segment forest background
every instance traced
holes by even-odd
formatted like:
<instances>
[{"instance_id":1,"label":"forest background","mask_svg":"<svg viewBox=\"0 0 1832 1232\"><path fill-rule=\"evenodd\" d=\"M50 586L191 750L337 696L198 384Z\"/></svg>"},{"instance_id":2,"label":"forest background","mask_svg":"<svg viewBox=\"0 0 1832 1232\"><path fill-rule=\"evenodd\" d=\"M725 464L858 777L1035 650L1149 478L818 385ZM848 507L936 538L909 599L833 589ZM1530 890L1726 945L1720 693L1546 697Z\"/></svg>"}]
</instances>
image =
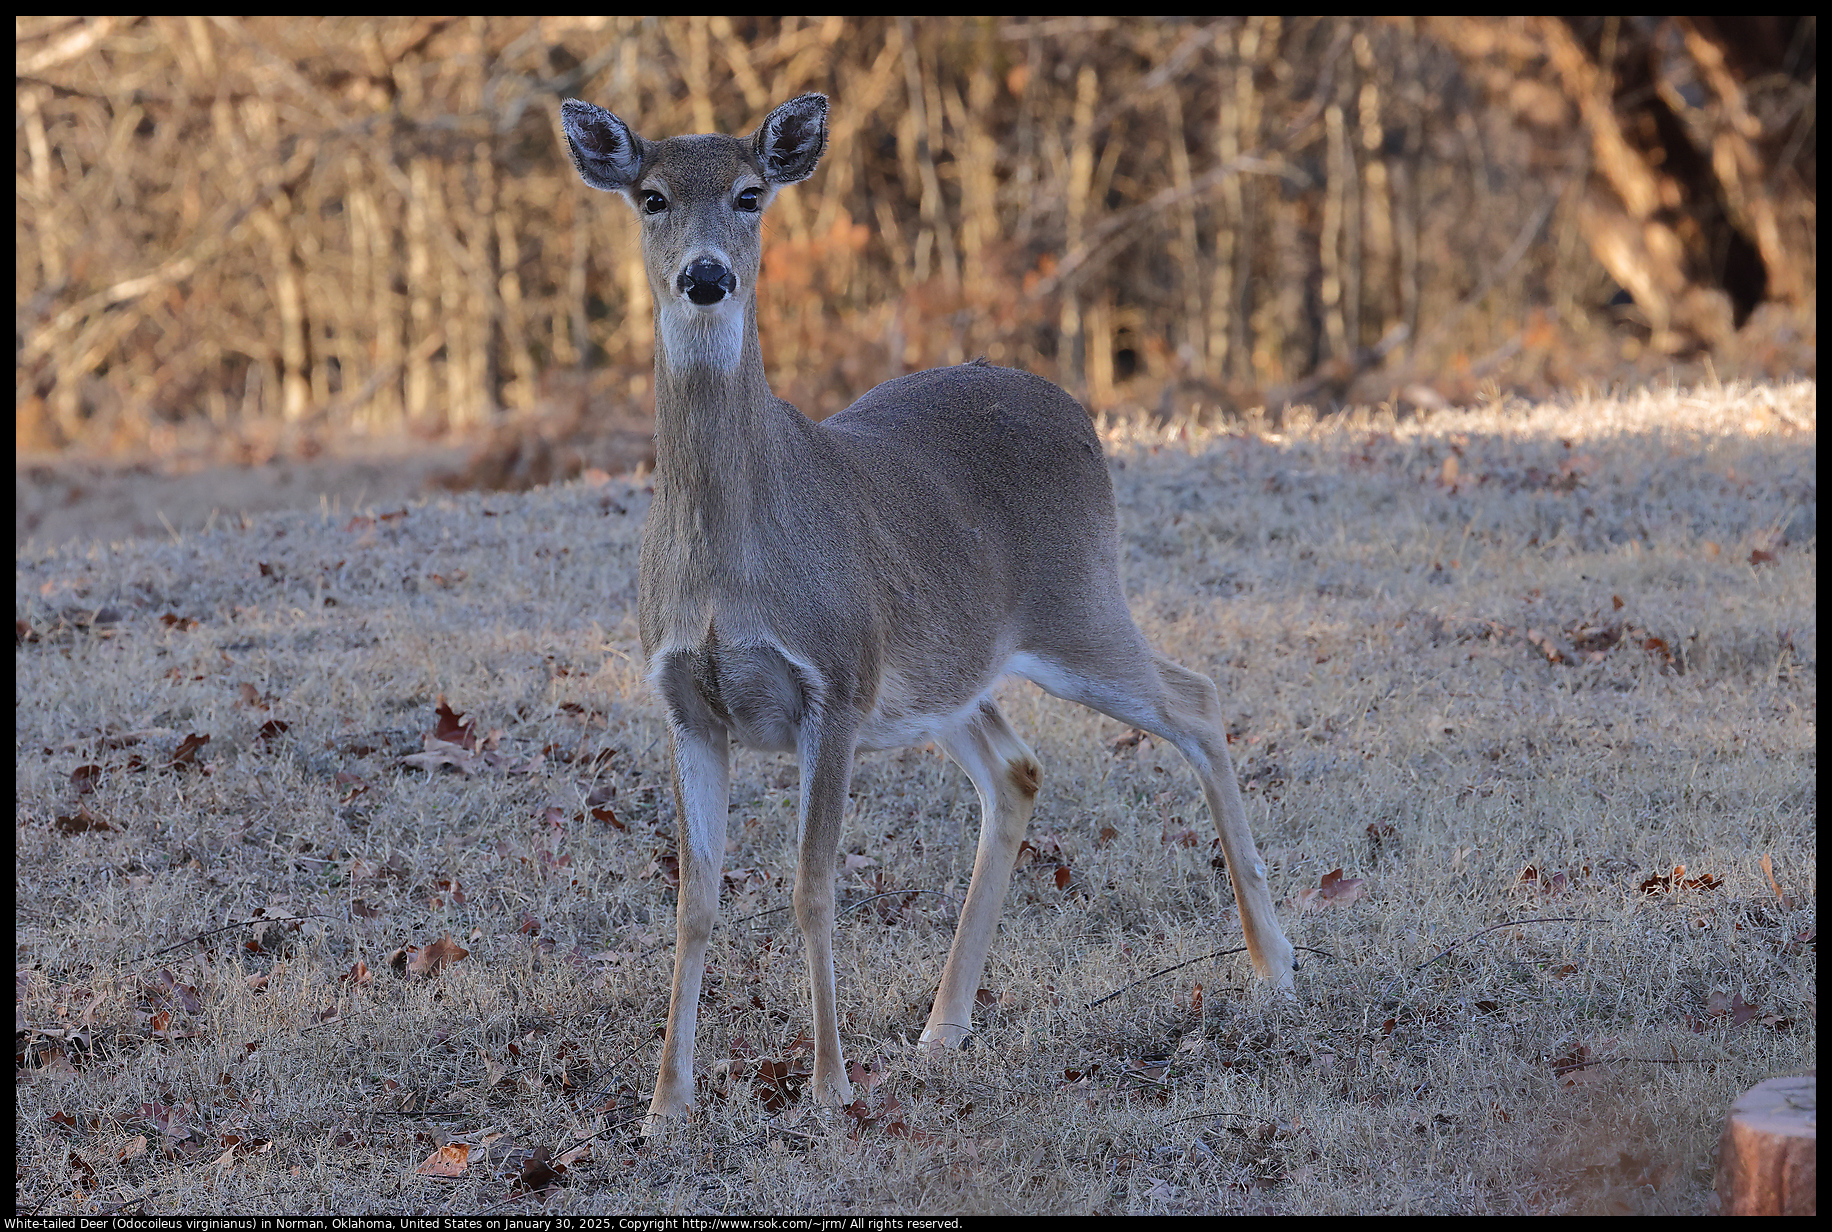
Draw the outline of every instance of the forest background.
<instances>
[{"instance_id":1,"label":"forest background","mask_svg":"<svg viewBox=\"0 0 1832 1232\"><path fill-rule=\"evenodd\" d=\"M60 456L188 468L359 453L393 442L457 459L438 479L451 487L516 487L644 462L650 413L651 309L630 211L578 184L556 122L564 96L606 104L646 135L750 131L773 104L808 89L831 96L832 144L817 178L781 196L768 220L759 312L766 361L778 392L818 419L899 372L984 356L1057 379L1097 411L1208 416L1365 402L1426 408L1650 379L1816 372L1816 19L1810 18L1347 19L385 18L19 18L16 22L16 411L21 478L52 481Z\"/></svg>"}]
</instances>

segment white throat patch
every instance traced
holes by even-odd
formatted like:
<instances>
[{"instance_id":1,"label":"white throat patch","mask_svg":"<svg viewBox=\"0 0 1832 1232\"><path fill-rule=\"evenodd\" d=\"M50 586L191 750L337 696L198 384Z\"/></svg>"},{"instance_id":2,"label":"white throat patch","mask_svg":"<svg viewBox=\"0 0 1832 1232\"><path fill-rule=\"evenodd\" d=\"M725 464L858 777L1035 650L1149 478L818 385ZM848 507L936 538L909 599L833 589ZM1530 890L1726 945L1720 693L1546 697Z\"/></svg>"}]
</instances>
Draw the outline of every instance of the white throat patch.
<instances>
[{"instance_id":1,"label":"white throat patch","mask_svg":"<svg viewBox=\"0 0 1832 1232\"><path fill-rule=\"evenodd\" d=\"M743 348L745 312L744 303L735 297L730 297L710 311L679 302L663 304L659 314L662 339L669 367L676 370L704 367L731 373L738 368Z\"/></svg>"}]
</instances>

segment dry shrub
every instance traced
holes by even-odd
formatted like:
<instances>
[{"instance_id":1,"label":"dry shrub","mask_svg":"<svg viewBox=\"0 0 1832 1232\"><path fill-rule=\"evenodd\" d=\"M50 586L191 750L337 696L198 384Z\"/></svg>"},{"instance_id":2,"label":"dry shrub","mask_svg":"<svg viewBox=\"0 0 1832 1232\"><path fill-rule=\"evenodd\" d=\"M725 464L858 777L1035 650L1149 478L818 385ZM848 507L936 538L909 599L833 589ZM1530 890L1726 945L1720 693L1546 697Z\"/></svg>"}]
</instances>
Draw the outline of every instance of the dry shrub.
<instances>
[{"instance_id":1,"label":"dry shrub","mask_svg":"<svg viewBox=\"0 0 1832 1232\"><path fill-rule=\"evenodd\" d=\"M614 108L647 134L750 130L773 103L805 89L833 96L834 138L820 175L773 207L760 303L766 357L781 391L818 419L900 371L986 356L1055 377L1094 406L1209 416L1289 403L1466 401L1484 392L1533 392L1712 356L1722 377L1813 369L1813 59L1810 18L1755 33L1679 20L1118 19L218 17L21 18L16 79L17 438L21 451L199 452L240 461L354 447L381 435L475 434L535 415L558 452L604 450L588 423L645 414L651 307L627 212L578 185L556 130L558 99L578 94ZM571 465L512 457L506 439L480 460L475 482L523 483ZM568 426L583 370L596 370L585 427ZM1726 279L1754 268L1772 273L1724 308ZM1590 101L1601 83L1620 89L1611 108Z\"/></svg>"}]
</instances>

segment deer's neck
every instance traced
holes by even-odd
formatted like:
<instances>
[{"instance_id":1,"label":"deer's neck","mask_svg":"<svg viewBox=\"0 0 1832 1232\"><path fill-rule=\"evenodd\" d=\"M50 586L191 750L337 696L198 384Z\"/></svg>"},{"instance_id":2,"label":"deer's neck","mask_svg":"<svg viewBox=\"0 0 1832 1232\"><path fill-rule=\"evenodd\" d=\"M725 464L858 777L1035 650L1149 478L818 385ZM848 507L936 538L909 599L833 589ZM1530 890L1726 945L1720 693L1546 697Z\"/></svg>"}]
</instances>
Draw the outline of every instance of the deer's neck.
<instances>
[{"instance_id":1,"label":"deer's neck","mask_svg":"<svg viewBox=\"0 0 1832 1232\"><path fill-rule=\"evenodd\" d=\"M725 314L688 314L669 306L658 309L656 324L656 492L663 501L728 512L739 519L781 492L780 478L802 438L791 421L801 416L772 396L764 370L758 339L754 296Z\"/></svg>"}]
</instances>

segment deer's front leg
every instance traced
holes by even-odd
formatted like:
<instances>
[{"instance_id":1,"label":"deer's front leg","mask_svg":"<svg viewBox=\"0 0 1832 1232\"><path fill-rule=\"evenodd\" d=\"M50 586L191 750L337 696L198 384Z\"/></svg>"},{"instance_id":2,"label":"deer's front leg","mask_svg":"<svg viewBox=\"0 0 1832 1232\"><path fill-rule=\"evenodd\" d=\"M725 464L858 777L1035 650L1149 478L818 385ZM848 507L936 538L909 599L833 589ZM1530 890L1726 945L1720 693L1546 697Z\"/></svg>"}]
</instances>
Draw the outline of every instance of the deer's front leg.
<instances>
[{"instance_id":1,"label":"deer's front leg","mask_svg":"<svg viewBox=\"0 0 1832 1232\"><path fill-rule=\"evenodd\" d=\"M727 823L729 778L729 741L725 728L710 726L703 730L676 728L673 734L679 873L675 972L659 1075L644 1131L654 1134L666 1118L683 1117L691 1106L697 1013L707 944L716 918Z\"/></svg>"},{"instance_id":2,"label":"deer's front leg","mask_svg":"<svg viewBox=\"0 0 1832 1232\"><path fill-rule=\"evenodd\" d=\"M810 977L815 1045L814 1092L820 1103L846 1105L855 1099L844 1066L839 1038L832 940L835 922L836 862L855 746L855 733L839 724L812 717L804 721L801 743L801 836L793 903L806 947Z\"/></svg>"}]
</instances>

